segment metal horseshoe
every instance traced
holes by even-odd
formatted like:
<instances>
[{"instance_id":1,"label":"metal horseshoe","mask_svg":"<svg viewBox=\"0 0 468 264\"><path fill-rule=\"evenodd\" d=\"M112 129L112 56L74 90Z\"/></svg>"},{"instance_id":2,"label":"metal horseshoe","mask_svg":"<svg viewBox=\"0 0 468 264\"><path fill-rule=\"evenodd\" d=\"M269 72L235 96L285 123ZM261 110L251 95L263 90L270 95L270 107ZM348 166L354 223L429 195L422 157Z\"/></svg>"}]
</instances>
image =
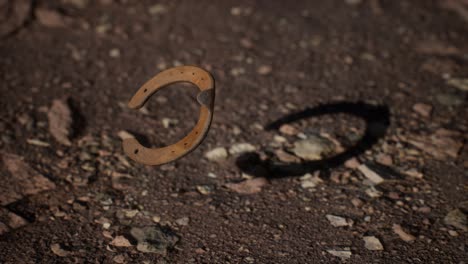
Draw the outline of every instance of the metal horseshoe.
<instances>
[{"instance_id":1,"label":"metal horseshoe","mask_svg":"<svg viewBox=\"0 0 468 264\"><path fill-rule=\"evenodd\" d=\"M123 149L127 156L137 162L148 165L161 165L173 161L182 157L194 150L204 139L209 129L213 114L215 91L214 79L208 72L198 67L190 66L179 66L161 72L148 81L137 91L129 102L128 107L134 109L141 108L149 98L152 95L164 87L171 84L179 82L189 82L197 86L200 91L197 96L197 100L201 107L200 110L198 122L188 135L176 143L172 145L160 148L147 148L143 146L134 138L127 138L123 140Z\"/></svg>"}]
</instances>

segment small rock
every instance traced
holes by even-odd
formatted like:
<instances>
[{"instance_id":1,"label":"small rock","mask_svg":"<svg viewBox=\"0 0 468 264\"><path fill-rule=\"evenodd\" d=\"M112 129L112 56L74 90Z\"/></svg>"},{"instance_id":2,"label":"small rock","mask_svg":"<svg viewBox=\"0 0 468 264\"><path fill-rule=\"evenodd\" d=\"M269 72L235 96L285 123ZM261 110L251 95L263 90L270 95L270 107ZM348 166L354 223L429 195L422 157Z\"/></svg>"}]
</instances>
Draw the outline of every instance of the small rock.
<instances>
[{"instance_id":1,"label":"small rock","mask_svg":"<svg viewBox=\"0 0 468 264\"><path fill-rule=\"evenodd\" d=\"M448 232L450 236L455 237L457 237L459 235L458 232L457 232L454 230L449 230Z\"/></svg>"},{"instance_id":2,"label":"small rock","mask_svg":"<svg viewBox=\"0 0 468 264\"><path fill-rule=\"evenodd\" d=\"M63 15L58 12L57 11L43 8L37 8L35 11L35 15L41 25L48 27L64 27L65 25L65 19Z\"/></svg>"},{"instance_id":3,"label":"small rock","mask_svg":"<svg viewBox=\"0 0 468 264\"><path fill-rule=\"evenodd\" d=\"M280 126L279 130L282 134L289 135L296 135L298 134L298 130L294 127L288 124L285 124Z\"/></svg>"},{"instance_id":4,"label":"small rock","mask_svg":"<svg viewBox=\"0 0 468 264\"><path fill-rule=\"evenodd\" d=\"M167 13L168 10L166 6L162 4L154 4L156 5L152 5L148 10L148 12L152 15L161 15Z\"/></svg>"},{"instance_id":5,"label":"small rock","mask_svg":"<svg viewBox=\"0 0 468 264\"><path fill-rule=\"evenodd\" d=\"M223 147L218 147L216 148L211 150L206 153L205 152L205 157L209 160L218 162L224 160L228 157L228 154L227 150Z\"/></svg>"},{"instance_id":6,"label":"small rock","mask_svg":"<svg viewBox=\"0 0 468 264\"><path fill-rule=\"evenodd\" d=\"M452 78L448 80L447 81L448 84L457 88L461 90L462 91L468 91L468 78L463 79L461 78Z\"/></svg>"},{"instance_id":7,"label":"small rock","mask_svg":"<svg viewBox=\"0 0 468 264\"><path fill-rule=\"evenodd\" d=\"M163 127L165 128L169 128L173 126L178 124L179 121L176 119L167 118L163 118L162 121Z\"/></svg>"},{"instance_id":8,"label":"small rock","mask_svg":"<svg viewBox=\"0 0 468 264\"><path fill-rule=\"evenodd\" d=\"M346 218L338 216L327 214L326 217L332 226L337 227L350 226L352 225L352 221L348 221Z\"/></svg>"},{"instance_id":9,"label":"small rock","mask_svg":"<svg viewBox=\"0 0 468 264\"><path fill-rule=\"evenodd\" d=\"M189 223L190 219L187 217L184 217L180 218L175 221L176 223L177 224L181 226L187 226Z\"/></svg>"},{"instance_id":10,"label":"small rock","mask_svg":"<svg viewBox=\"0 0 468 264\"><path fill-rule=\"evenodd\" d=\"M365 243L365 248L369 250L376 251L380 251L384 249L382 244L381 243L379 239L374 236L366 236L363 238Z\"/></svg>"},{"instance_id":11,"label":"small rock","mask_svg":"<svg viewBox=\"0 0 468 264\"><path fill-rule=\"evenodd\" d=\"M2 222L0 222L0 236L10 231L10 230L8 226Z\"/></svg>"},{"instance_id":12,"label":"small rock","mask_svg":"<svg viewBox=\"0 0 468 264\"><path fill-rule=\"evenodd\" d=\"M211 193L211 188L209 186L203 185L199 185L201 186L196 186L197 191L202 194L205 195L207 195Z\"/></svg>"},{"instance_id":13,"label":"small rock","mask_svg":"<svg viewBox=\"0 0 468 264\"><path fill-rule=\"evenodd\" d=\"M132 218L136 216L139 212L139 210L123 210L123 212L125 216L125 217L130 218Z\"/></svg>"},{"instance_id":14,"label":"small rock","mask_svg":"<svg viewBox=\"0 0 468 264\"><path fill-rule=\"evenodd\" d=\"M123 236L116 236L112 241L110 244L117 247L130 247L132 246L128 239Z\"/></svg>"},{"instance_id":15,"label":"small rock","mask_svg":"<svg viewBox=\"0 0 468 264\"><path fill-rule=\"evenodd\" d=\"M264 65L260 66L257 70L257 73L261 75L266 75L270 73L271 73L272 69L272 67L268 65Z\"/></svg>"},{"instance_id":16,"label":"small rock","mask_svg":"<svg viewBox=\"0 0 468 264\"><path fill-rule=\"evenodd\" d=\"M355 158L350 158L352 159L348 159L344 164L346 168L355 169L356 169L361 165L359 161Z\"/></svg>"},{"instance_id":17,"label":"small rock","mask_svg":"<svg viewBox=\"0 0 468 264\"><path fill-rule=\"evenodd\" d=\"M256 150L255 146L252 145L248 143L239 143L232 145L229 149L229 153L232 155L237 155L248 152L252 152Z\"/></svg>"},{"instance_id":18,"label":"small rock","mask_svg":"<svg viewBox=\"0 0 468 264\"><path fill-rule=\"evenodd\" d=\"M401 226L397 224L393 224L392 230L404 241L407 242L414 241L416 238L412 235L404 231L402 227Z\"/></svg>"},{"instance_id":19,"label":"small rock","mask_svg":"<svg viewBox=\"0 0 468 264\"><path fill-rule=\"evenodd\" d=\"M292 151L295 155L306 160L318 160L322 159L324 155L331 153L334 149L333 144L330 140L318 136L312 135L306 139L300 140L295 142Z\"/></svg>"},{"instance_id":20,"label":"small rock","mask_svg":"<svg viewBox=\"0 0 468 264\"><path fill-rule=\"evenodd\" d=\"M121 264L126 263L125 260L125 256L123 255L118 255L114 257L113 260L116 263Z\"/></svg>"},{"instance_id":21,"label":"small rock","mask_svg":"<svg viewBox=\"0 0 468 264\"><path fill-rule=\"evenodd\" d=\"M71 254L72 252L65 250L61 248L60 244L54 243L56 244L52 244L50 248L51 248L52 252L56 255L60 257L65 257Z\"/></svg>"},{"instance_id":22,"label":"small rock","mask_svg":"<svg viewBox=\"0 0 468 264\"><path fill-rule=\"evenodd\" d=\"M422 103L418 103L414 105L413 106L413 110L420 115L424 117L430 117L432 110L432 106L427 104Z\"/></svg>"},{"instance_id":23,"label":"small rock","mask_svg":"<svg viewBox=\"0 0 468 264\"><path fill-rule=\"evenodd\" d=\"M386 154L385 154L382 153L377 156L376 161L381 164L388 166L392 166L393 164L393 160L391 156Z\"/></svg>"},{"instance_id":24,"label":"small rock","mask_svg":"<svg viewBox=\"0 0 468 264\"><path fill-rule=\"evenodd\" d=\"M320 178L318 173L317 173L313 175L309 173L306 174L300 178L301 182L301 187L306 189L309 188L314 188L319 184L323 182L324 181Z\"/></svg>"},{"instance_id":25,"label":"small rock","mask_svg":"<svg viewBox=\"0 0 468 264\"><path fill-rule=\"evenodd\" d=\"M27 143L31 145L33 145L41 147L48 147L51 145L47 142L46 142L36 139L27 139Z\"/></svg>"},{"instance_id":26,"label":"small rock","mask_svg":"<svg viewBox=\"0 0 468 264\"><path fill-rule=\"evenodd\" d=\"M11 228L15 229L19 228L28 224L28 222L22 217L12 212L8 212L8 220L7 225Z\"/></svg>"},{"instance_id":27,"label":"small rock","mask_svg":"<svg viewBox=\"0 0 468 264\"><path fill-rule=\"evenodd\" d=\"M437 101L441 104L447 106L458 106L462 104L463 104L463 100L458 96L453 94L437 94L436 97Z\"/></svg>"},{"instance_id":28,"label":"small rock","mask_svg":"<svg viewBox=\"0 0 468 264\"><path fill-rule=\"evenodd\" d=\"M55 99L57 100L53 100L52 105L47 114L49 123L49 131L54 138L60 143L67 146L71 146L70 138L72 134L72 127L73 123L72 116L72 112L68 104L65 100L61 100Z\"/></svg>"},{"instance_id":29,"label":"small rock","mask_svg":"<svg viewBox=\"0 0 468 264\"><path fill-rule=\"evenodd\" d=\"M332 255L340 258L344 260L348 259L352 256L352 252L349 250L327 250L328 253Z\"/></svg>"},{"instance_id":30,"label":"small rock","mask_svg":"<svg viewBox=\"0 0 468 264\"><path fill-rule=\"evenodd\" d=\"M444 219L445 224L453 226L460 229L464 231L466 231L468 230L467 225L467 217L462 211L458 209L454 209L447 214Z\"/></svg>"},{"instance_id":31,"label":"small rock","mask_svg":"<svg viewBox=\"0 0 468 264\"><path fill-rule=\"evenodd\" d=\"M243 194L252 194L257 193L261 191L263 186L264 186L269 182L264 178L259 177L261 178L257 178L249 179L239 183L230 183L226 184L226 187L238 193Z\"/></svg>"},{"instance_id":32,"label":"small rock","mask_svg":"<svg viewBox=\"0 0 468 264\"><path fill-rule=\"evenodd\" d=\"M138 241L137 248L138 251L146 253L154 253L163 255L167 255L167 250L173 248L178 241L179 241L179 237L167 230L163 229L159 226L148 226L144 227L135 227L131 228L130 233L134 239Z\"/></svg>"},{"instance_id":33,"label":"small rock","mask_svg":"<svg viewBox=\"0 0 468 264\"><path fill-rule=\"evenodd\" d=\"M119 58L121 53L120 54L120 50L116 48L114 48L109 51L109 56L112 58Z\"/></svg>"},{"instance_id":34,"label":"small rock","mask_svg":"<svg viewBox=\"0 0 468 264\"><path fill-rule=\"evenodd\" d=\"M356 207L361 207L363 205L363 201L361 199L357 198L353 198L351 201L352 204Z\"/></svg>"},{"instance_id":35,"label":"small rock","mask_svg":"<svg viewBox=\"0 0 468 264\"><path fill-rule=\"evenodd\" d=\"M288 163L296 163L300 162L300 159L297 157L286 152L282 150L276 150L275 153L276 156L280 161Z\"/></svg>"},{"instance_id":36,"label":"small rock","mask_svg":"<svg viewBox=\"0 0 468 264\"><path fill-rule=\"evenodd\" d=\"M122 140L123 140L131 138L135 138L134 135L133 135L130 133L124 130L122 130L118 132L118 137Z\"/></svg>"},{"instance_id":37,"label":"small rock","mask_svg":"<svg viewBox=\"0 0 468 264\"><path fill-rule=\"evenodd\" d=\"M367 165L363 164L358 167L358 169L359 171L364 174L365 177L369 179L372 183L377 184L383 183L384 179L374 171L370 169Z\"/></svg>"},{"instance_id":38,"label":"small rock","mask_svg":"<svg viewBox=\"0 0 468 264\"><path fill-rule=\"evenodd\" d=\"M365 190L365 192L369 197L374 198L378 198L382 196L384 194L381 191L377 190L374 186L370 186L369 188Z\"/></svg>"}]
</instances>

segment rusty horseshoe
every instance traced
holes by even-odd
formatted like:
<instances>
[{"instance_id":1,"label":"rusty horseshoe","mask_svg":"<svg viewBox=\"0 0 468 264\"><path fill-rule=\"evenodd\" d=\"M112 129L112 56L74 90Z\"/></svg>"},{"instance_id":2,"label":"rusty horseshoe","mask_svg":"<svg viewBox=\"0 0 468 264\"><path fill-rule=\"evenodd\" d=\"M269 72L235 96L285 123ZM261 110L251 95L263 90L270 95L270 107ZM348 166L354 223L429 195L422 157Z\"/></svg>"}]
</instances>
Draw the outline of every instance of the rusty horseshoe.
<instances>
[{"instance_id":1,"label":"rusty horseshoe","mask_svg":"<svg viewBox=\"0 0 468 264\"><path fill-rule=\"evenodd\" d=\"M134 109L138 109L142 107L149 98L152 95L164 87L171 84L179 82L188 82L197 86L200 91L197 96L197 100L201 107L198 121L194 128L183 139L172 145L160 148L148 148L143 146L134 138L125 138L122 143L125 154L135 161L147 165L161 165L173 161L182 157L194 150L204 139L209 129L213 114L215 91L214 80L210 73L203 69L193 66L180 66L162 71L144 84L139 89L128 103L128 107Z\"/></svg>"}]
</instances>

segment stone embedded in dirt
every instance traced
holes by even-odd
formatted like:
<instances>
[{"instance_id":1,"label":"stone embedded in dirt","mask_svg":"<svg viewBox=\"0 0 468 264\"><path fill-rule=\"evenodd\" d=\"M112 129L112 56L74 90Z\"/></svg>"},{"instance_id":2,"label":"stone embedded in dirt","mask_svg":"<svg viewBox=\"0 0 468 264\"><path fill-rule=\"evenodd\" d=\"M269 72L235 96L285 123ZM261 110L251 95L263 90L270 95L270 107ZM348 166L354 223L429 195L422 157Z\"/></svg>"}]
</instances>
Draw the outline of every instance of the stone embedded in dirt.
<instances>
[{"instance_id":1,"label":"stone embedded in dirt","mask_svg":"<svg viewBox=\"0 0 468 264\"><path fill-rule=\"evenodd\" d=\"M375 184L379 184L383 182L385 180L381 176L374 171L370 169L367 165L363 164L358 167L358 169L359 171L364 174L365 177Z\"/></svg>"},{"instance_id":2,"label":"stone embedded in dirt","mask_svg":"<svg viewBox=\"0 0 468 264\"><path fill-rule=\"evenodd\" d=\"M461 90L462 91L468 91L468 78L462 79L464 78L452 78L448 80L447 81L448 84L457 88Z\"/></svg>"},{"instance_id":3,"label":"stone embedded in dirt","mask_svg":"<svg viewBox=\"0 0 468 264\"><path fill-rule=\"evenodd\" d=\"M256 147L249 143L239 143L232 145L229 149L229 153L232 155L237 155L248 152L252 152L256 150Z\"/></svg>"},{"instance_id":4,"label":"stone embedded in dirt","mask_svg":"<svg viewBox=\"0 0 468 264\"><path fill-rule=\"evenodd\" d=\"M226 187L233 191L234 191L241 194L253 194L257 193L261 191L263 186L265 186L268 182L265 178L259 177L260 178L255 178L246 180L239 183L230 183L226 184Z\"/></svg>"},{"instance_id":5,"label":"stone embedded in dirt","mask_svg":"<svg viewBox=\"0 0 468 264\"><path fill-rule=\"evenodd\" d=\"M450 158L454 159L458 157L459 153L463 146L463 139L459 132L442 129L438 129L434 134L430 135L421 135L409 137L403 140L430 155L440 160L445 160Z\"/></svg>"},{"instance_id":6,"label":"stone embedded in dirt","mask_svg":"<svg viewBox=\"0 0 468 264\"><path fill-rule=\"evenodd\" d=\"M257 73L261 75L267 75L271 73L272 71L272 67L269 65L263 65L257 68Z\"/></svg>"},{"instance_id":7,"label":"stone embedded in dirt","mask_svg":"<svg viewBox=\"0 0 468 264\"><path fill-rule=\"evenodd\" d=\"M418 103L414 105L413 106L413 110L420 115L424 117L430 117L430 116L432 112L432 106L427 104L422 103Z\"/></svg>"},{"instance_id":8,"label":"stone embedded in dirt","mask_svg":"<svg viewBox=\"0 0 468 264\"><path fill-rule=\"evenodd\" d=\"M289 135L294 136L292 135L297 135L299 132L296 128L291 125L287 124L285 124L280 126L279 130L282 134Z\"/></svg>"},{"instance_id":9,"label":"stone embedded in dirt","mask_svg":"<svg viewBox=\"0 0 468 264\"><path fill-rule=\"evenodd\" d=\"M49 131L56 140L63 145L70 146L71 144L70 138L73 132L72 129L73 121L72 116L72 112L66 100L54 99L52 105L47 114L49 123Z\"/></svg>"},{"instance_id":10,"label":"stone embedded in dirt","mask_svg":"<svg viewBox=\"0 0 468 264\"><path fill-rule=\"evenodd\" d=\"M374 236L364 236L363 239L365 243L365 248L369 250L376 251L380 251L384 249L379 239Z\"/></svg>"},{"instance_id":11,"label":"stone embedded in dirt","mask_svg":"<svg viewBox=\"0 0 468 264\"><path fill-rule=\"evenodd\" d=\"M200 185L196 186L197 191L201 194L205 195L209 195L211 192L212 191L210 187L206 185Z\"/></svg>"},{"instance_id":12,"label":"stone embedded in dirt","mask_svg":"<svg viewBox=\"0 0 468 264\"><path fill-rule=\"evenodd\" d=\"M404 175L405 174L413 178L420 179L422 179L424 176L424 174L413 168L414 169L411 169L404 171Z\"/></svg>"},{"instance_id":13,"label":"stone embedded in dirt","mask_svg":"<svg viewBox=\"0 0 468 264\"><path fill-rule=\"evenodd\" d=\"M352 252L350 250L346 250L346 249L344 250L327 250L328 253L332 255L340 258L344 260L348 259L352 256Z\"/></svg>"},{"instance_id":14,"label":"stone embedded in dirt","mask_svg":"<svg viewBox=\"0 0 468 264\"><path fill-rule=\"evenodd\" d=\"M6 205L21 199L26 196L36 194L42 191L50 190L55 188L55 184L35 170L31 167L18 156L4 153L0 153L0 157L8 171L10 172L11 176L4 173L0 175L2 182L0 185L0 205Z\"/></svg>"},{"instance_id":15,"label":"stone embedded in dirt","mask_svg":"<svg viewBox=\"0 0 468 264\"><path fill-rule=\"evenodd\" d=\"M175 221L176 223L177 224L181 226L187 226L189 224L190 220L188 217L184 217L180 218Z\"/></svg>"},{"instance_id":16,"label":"stone embedded in dirt","mask_svg":"<svg viewBox=\"0 0 468 264\"><path fill-rule=\"evenodd\" d=\"M313 175L309 173L306 174L300 178L301 183L301 187L306 189L309 188L314 188L319 184L323 183L323 180L319 177L319 173L316 173Z\"/></svg>"},{"instance_id":17,"label":"stone embedded in dirt","mask_svg":"<svg viewBox=\"0 0 468 264\"><path fill-rule=\"evenodd\" d=\"M208 160L217 162L225 160L228 156L228 152L227 152L226 148L222 147L217 147L205 153L205 156Z\"/></svg>"},{"instance_id":18,"label":"stone embedded in dirt","mask_svg":"<svg viewBox=\"0 0 468 264\"><path fill-rule=\"evenodd\" d=\"M51 145L47 142L36 139L27 139L27 143L31 145L39 146L40 147L48 147Z\"/></svg>"},{"instance_id":19,"label":"stone embedded in dirt","mask_svg":"<svg viewBox=\"0 0 468 264\"><path fill-rule=\"evenodd\" d=\"M117 134L120 139L123 140L130 138L134 138L136 137L132 134L124 130L122 130L117 133L119 134Z\"/></svg>"},{"instance_id":20,"label":"stone embedded in dirt","mask_svg":"<svg viewBox=\"0 0 468 264\"><path fill-rule=\"evenodd\" d=\"M50 246L52 252L56 255L60 257L65 257L73 253L73 252L68 251L63 249L60 244L56 243L55 243Z\"/></svg>"},{"instance_id":21,"label":"stone embedded in dirt","mask_svg":"<svg viewBox=\"0 0 468 264\"><path fill-rule=\"evenodd\" d=\"M132 245L129 241L128 239L123 236L116 236L111 242L110 244L117 247L131 247Z\"/></svg>"},{"instance_id":22,"label":"stone embedded in dirt","mask_svg":"<svg viewBox=\"0 0 468 264\"><path fill-rule=\"evenodd\" d=\"M353 221L351 220L347 220L346 218L338 216L327 214L326 217L332 226L336 227L351 226L353 225Z\"/></svg>"},{"instance_id":23,"label":"stone embedded in dirt","mask_svg":"<svg viewBox=\"0 0 468 264\"><path fill-rule=\"evenodd\" d=\"M416 238L412 235L404 231L402 227L401 226L397 224L393 224L392 230L404 241L407 242L414 241Z\"/></svg>"},{"instance_id":24,"label":"stone embedded in dirt","mask_svg":"<svg viewBox=\"0 0 468 264\"><path fill-rule=\"evenodd\" d=\"M325 138L315 135L311 135L306 139L300 140L295 142L292 151L295 155L303 159L308 160L320 160L326 155L330 153L334 150L334 143L329 140Z\"/></svg>"},{"instance_id":25,"label":"stone embedded in dirt","mask_svg":"<svg viewBox=\"0 0 468 264\"><path fill-rule=\"evenodd\" d=\"M0 37L3 37L15 32L21 27L24 26L25 22L30 18L30 16L32 1L28 0L15 0L13 1L1 1L0 4L1 21L0 26Z\"/></svg>"},{"instance_id":26,"label":"stone embedded in dirt","mask_svg":"<svg viewBox=\"0 0 468 264\"><path fill-rule=\"evenodd\" d=\"M147 226L145 227L135 227L131 228L130 233L133 238L138 242L137 246L137 250L141 252L148 253L154 253L164 255L166 255L168 249L172 249L179 240L179 237L171 232L158 226Z\"/></svg>"},{"instance_id":27,"label":"stone embedded in dirt","mask_svg":"<svg viewBox=\"0 0 468 264\"><path fill-rule=\"evenodd\" d=\"M467 226L468 222L466 214L464 213L459 209L454 209L447 214L444 219L445 224L453 226L460 229L464 231L468 231L468 227Z\"/></svg>"},{"instance_id":28,"label":"stone embedded in dirt","mask_svg":"<svg viewBox=\"0 0 468 264\"><path fill-rule=\"evenodd\" d=\"M43 8L37 8L35 11L35 15L41 25L48 27L64 27L66 24L65 20L66 20L64 16L57 11Z\"/></svg>"}]
</instances>

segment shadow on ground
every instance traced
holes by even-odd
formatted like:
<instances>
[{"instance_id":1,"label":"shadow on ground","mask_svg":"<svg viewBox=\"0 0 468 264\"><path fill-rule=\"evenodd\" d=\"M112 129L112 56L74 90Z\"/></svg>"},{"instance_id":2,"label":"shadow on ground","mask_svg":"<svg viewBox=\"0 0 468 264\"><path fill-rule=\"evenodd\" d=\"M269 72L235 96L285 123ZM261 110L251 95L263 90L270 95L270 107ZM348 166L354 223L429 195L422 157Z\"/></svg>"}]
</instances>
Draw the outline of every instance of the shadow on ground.
<instances>
[{"instance_id":1,"label":"shadow on ground","mask_svg":"<svg viewBox=\"0 0 468 264\"><path fill-rule=\"evenodd\" d=\"M316 107L289 114L265 126L265 130L278 130L282 125L296 122L300 120L330 114L335 114L342 113L356 116L363 119L367 125L364 134L355 145L336 155L321 160L313 161L304 161L300 163L282 163L275 161L270 157L265 160L260 159L259 153L253 152L246 153L238 157L236 161L236 166L242 171L251 175L259 177L277 178L299 176L318 170L326 171L335 167L342 165L346 160L360 155L377 143L379 139L384 137L390 123L390 112L387 106L381 105L373 105L362 102L340 102L328 104L320 105Z\"/></svg>"}]
</instances>

